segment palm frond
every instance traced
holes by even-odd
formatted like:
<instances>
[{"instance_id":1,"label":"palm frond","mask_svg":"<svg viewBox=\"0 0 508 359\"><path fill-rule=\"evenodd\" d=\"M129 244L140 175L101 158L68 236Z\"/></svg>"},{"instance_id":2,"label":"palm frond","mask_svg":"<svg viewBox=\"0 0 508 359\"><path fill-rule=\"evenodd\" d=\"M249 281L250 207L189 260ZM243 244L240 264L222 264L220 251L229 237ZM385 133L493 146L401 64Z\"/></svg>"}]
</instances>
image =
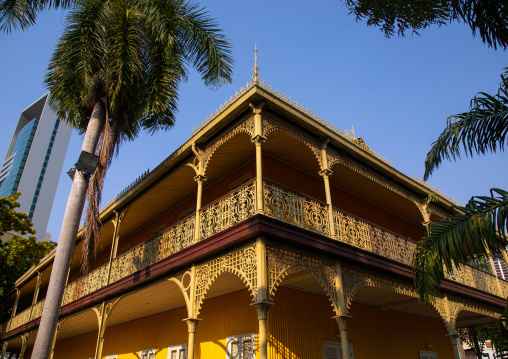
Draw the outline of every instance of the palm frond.
<instances>
[{"instance_id":1,"label":"palm frond","mask_svg":"<svg viewBox=\"0 0 508 359\"><path fill-rule=\"evenodd\" d=\"M456 207L457 213L442 221L430 223L422 240L418 243L413 260L413 268L415 285L424 301L429 303L431 297L437 290L445 275L445 269L450 272L466 264L477 256L490 252L495 255L500 255L501 251L508 245L508 237L506 232L508 223L508 192L500 189L491 189L491 196L485 196L473 197L465 207Z\"/></svg>"},{"instance_id":2,"label":"palm frond","mask_svg":"<svg viewBox=\"0 0 508 359\"><path fill-rule=\"evenodd\" d=\"M205 10L190 2L176 1L179 5L176 9L178 22L177 35L182 44L183 53L196 69L200 75L206 86L216 88L224 84L232 82L232 72L233 60L231 54L231 46L229 41L218 27L215 19L211 18Z\"/></svg>"},{"instance_id":3,"label":"palm frond","mask_svg":"<svg viewBox=\"0 0 508 359\"><path fill-rule=\"evenodd\" d=\"M504 49L508 48L508 2L501 0L486 1L484 0L463 0L458 3L456 10L457 14L463 21L469 25L472 31L473 35L479 34L483 42L497 50L498 46Z\"/></svg>"},{"instance_id":4,"label":"palm frond","mask_svg":"<svg viewBox=\"0 0 508 359\"><path fill-rule=\"evenodd\" d=\"M505 76L508 76L508 71L502 77L502 83L498 93L494 96L484 93L479 93L471 102L471 109L467 112L455 115L448 118L446 127L428 153L425 163L425 170L424 179L427 180L434 170L438 168L443 159L452 160L460 158L462 150L468 156L473 156L473 154L484 154L487 152L495 152L499 150L503 151L506 143L506 136L508 132L508 81Z\"/></svg>"},{"instance_id":5,"label":"palm frond","mask_svg":"<svg viewBox=\"0 0 508 359\"><path fill-rule=\"evenodd\" d=\"M20 29L24 30L34 24L38 13L43 10L53 8L55 9L60 8L67 9L74 5L77 0L4 0L0 2L0 32L10 33L14 29L20 28Z\"/></svg>"},{"instance_id":6,"label":"palm frond","mask_svg":"<svg viewBox=\"0 0 508 359\"><path fill-rule=\"evenodd\" d=\"M106 11L108 6L107 1L97 0L91 0L79 4L76 8L71 11L68 16L64 33L58 43L55 51L51 59L45 79L45 83L50 92L50 100L59 117L75 127L85 130L89 117L96 102L103 96L104 90L102 66L104 47L105 29L103 25L107 15Z\"/></svg>"}]
</instances>

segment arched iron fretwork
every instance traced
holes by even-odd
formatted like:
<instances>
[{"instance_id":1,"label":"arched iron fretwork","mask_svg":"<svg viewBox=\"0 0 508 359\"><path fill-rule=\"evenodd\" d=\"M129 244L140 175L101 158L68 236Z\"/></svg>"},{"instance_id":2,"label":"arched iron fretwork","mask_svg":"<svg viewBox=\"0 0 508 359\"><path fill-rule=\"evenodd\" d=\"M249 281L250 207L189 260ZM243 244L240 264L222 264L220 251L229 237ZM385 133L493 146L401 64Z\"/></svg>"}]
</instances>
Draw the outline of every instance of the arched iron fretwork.
<instances>
[{"instance_id":1,"label":"arched iron fretwork","mask_svg":"<svg viewBox=\"0 0 508 359\"><path fill-rule=\"evenodd\" d=\"M196 266L195 271L195 282L196 290L194 314L193 317L197 318L206 295L209 289L217 277L224 272L229 272L236 275L244 282L250 293L254 301L256 297L258 287L257 278L257 265L256 244L252 244L248 246L234 251L205 263Z\"/></svg>"},{"instance_id":2,"label":"arched iron fretwork","mask_svg":"<svg viewBox=\"0 0 508 359\"><path fill-rule=\"evenodd\" d=\"M332 307L336 315L342 314L340 308L341 306L338 291L337 279L338 275L333 261L326 258L295 250L270 244L267 248L268 285L270 298L274 296L277 288L286 276L298 270L305 270L311 274L320 284L330 300Z\"/></svg>"}]
</instances>

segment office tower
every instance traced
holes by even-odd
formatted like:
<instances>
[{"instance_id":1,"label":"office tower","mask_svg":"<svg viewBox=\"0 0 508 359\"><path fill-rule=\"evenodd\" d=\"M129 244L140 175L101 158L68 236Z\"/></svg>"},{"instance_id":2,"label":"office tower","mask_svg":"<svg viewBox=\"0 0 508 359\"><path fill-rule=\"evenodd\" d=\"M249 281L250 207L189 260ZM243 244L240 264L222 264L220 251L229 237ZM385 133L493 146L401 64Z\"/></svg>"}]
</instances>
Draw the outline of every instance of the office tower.
<instances>
[{"instance_id":1,"label":"office tower","mask_svg":"<svg viewBox=\"0 0 508 359\"><path fill-rule=\"evenodd\" d=\"M70 137L71 129L65 122L60 121L48 103L49 95L47 94L22 111L3 164L0 170L0 197L9 195L15 192L21 192L18 211L28 213L34 224L37 240L44 240L46 229Z\"/></svg>"}]
</instances>

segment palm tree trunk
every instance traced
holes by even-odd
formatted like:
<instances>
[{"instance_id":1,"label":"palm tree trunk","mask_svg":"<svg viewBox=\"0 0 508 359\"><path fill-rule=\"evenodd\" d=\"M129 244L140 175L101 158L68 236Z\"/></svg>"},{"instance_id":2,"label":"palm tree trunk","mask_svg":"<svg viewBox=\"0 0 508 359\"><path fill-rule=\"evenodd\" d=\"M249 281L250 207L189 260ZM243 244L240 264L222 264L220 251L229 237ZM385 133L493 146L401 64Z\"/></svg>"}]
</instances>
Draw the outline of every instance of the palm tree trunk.
<instances>
[{"instance_id":1,"label":"palm tree trunk","mask_svg":"<svg viewBox=\"0 0 508 359\"><path fill-rule=\"evenodd\" d=\"M58 317L74 247L86 196L89 179L89 175L80 171L76 170L73 181L68 200L56 252L42 315L41 320L33 350L32 359L47 359L51 353L53 338L55 333ZM83 142L82 150L91 153L95 153L97 144L101 134L105 116L105 108L103 102L99 101L95 106L87 128Z\"/></svg>"}]
</instances>

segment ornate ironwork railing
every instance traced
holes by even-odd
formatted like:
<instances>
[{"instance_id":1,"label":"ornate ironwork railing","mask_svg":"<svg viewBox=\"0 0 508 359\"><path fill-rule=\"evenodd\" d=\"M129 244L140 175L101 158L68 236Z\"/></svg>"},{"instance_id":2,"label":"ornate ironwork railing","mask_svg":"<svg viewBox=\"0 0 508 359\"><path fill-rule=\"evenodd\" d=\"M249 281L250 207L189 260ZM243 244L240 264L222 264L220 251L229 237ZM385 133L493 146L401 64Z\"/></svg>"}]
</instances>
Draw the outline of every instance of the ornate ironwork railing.
<instances>
[{"instance_id":1,"label":"ornate ironwork railing","mask_svg":"<svg viewBox=\"0 0 508 359\"><path fill-rule=\"evenodd\" d=\"M31 320L39 317L42 315L43 307L44 307L45 299L43 299L39 301L34 305L31 317Z\"/></svg>"},{"instance_id":2,"label":"ornate ironwork railing","mask_svg":"<svg viewBox=\"0 0 508 359\"><path fill-rule=\"evenodd\" d=\"M28 307L28 308L17 314L12 318L9 326L9 330L11 330L20 326L30 321L30 319L31 307Z\"/></svg>"},{"instance_id":3,"label":"ornate ironwork railing","mask_svg":"<svg viewBox=\"0 0 508 359\"><path fill-rule=\"evenodd\" d=\"M403 237L392 232L334 207L333 211L334 219L339 241L346 243L383 256L411 266L413 253L416 247L416 243L409 239Z\"/></svg>"},{"instance_id":4,"label":"ornate ironwork railing","mask_svg":"<svg viewBox=\"0 0 508 359\"><path fill-rule=\"evenodd\" d=\"M114 282L140 270L191 245L194 241L194 236L195 214L187 217L168 228L160 232L150 239L138 245L114 259L112 263L110 282Z\"/></svg>"},{"instance_id":5,"label":"ornate ironwork railing","mask_svg":"<svg viewBox=\"0 0 508 359\"><path fill-rule=\"evenodd\" d=\"M200 214L200 239L207 238L240 222L254 215L255 211L255 182L252 180L201 209Z\"/></svg>"},{"instance_id":6,"label":"ornate ironwork railing","mask_svg":"<svg viewBox=\"0 0 508 359\"><path fill-rule=\"evenodd\" d=\"M122 254L113 260L109 274L109 283L117 281L188 247L195 243L196 217L194 213ZM413 241L339 209L333 208L333 219L337 234L337 240L410 266L416 245ZM331 236L328 215L329 208L327 204L264 178L263 182L265 215L329 237ZM254 215L256 206L256 180L252 180L201 209L199 228L199 240L206 238L226 229ZM470 267L464 267L460 270L455 271L454 275L447 274L446 278L457 282L495 295L508 296L508 282L500 280L492 274ZM69 303L108 285L109 262L69 284L65 288L62 306ZM1 333L14 329L42 315L44 298L33 306L19 313L10 320L0 324Z\"/></svg>"},{"instance_id":7,"label":"ornate ironwork railing","mask_svg":"<svg viewBox=\"0 0 508 359\"><path fill-rule=\"evenodd\" d=\"M505 297L508 295L507 286L508 283L499 279L492 274L470 266L464 266L459 270L454 270L453 275L445 271L445 278L456 281L456 282L484 291L496 295Z\"/></svg>"},{"instance_id":8,"label":"ornate ironwork railing","mask_svg":"<svg viewBox=\"0 0 508 359\"><path fill-rule=\"evenodd\" d=\"M107 285L107 279L108 273L109 263L106 263L87 274L68 284L65 289L62 301L62 305L65 305L69 303L95 291Z\"/></svg>"},{"instance_id":9,"label":"ornate ironwork railing","mask_svg":"<svg viewBox=\"0 0 508 359\"><path fill-rule=\"evenodd\" d=\"M341 210L334 208L334 219L339 241L346 243L383 256L404 264L411 266L412 262L413 254L416 248L416 243L408 238L403 237L383 228ZM508 295L508 282L500 280L492 274L470 266L464 266L459 270L455 270L453 275L445 272L446 278L471 287L496 295L504 297Z\"/></svg>"},{"instance_id":10,"label":"ornate ironwork railing","mask_svg":"<svg viewBox=\"0 0 508 359\"><path fill-rule=\"evenodd\" d=\"M277 219L330 237L330 232L328 220L328 206L327 204L271 181L264 179L264 210L266 215Z\"/></svg>"}]
</instances>

